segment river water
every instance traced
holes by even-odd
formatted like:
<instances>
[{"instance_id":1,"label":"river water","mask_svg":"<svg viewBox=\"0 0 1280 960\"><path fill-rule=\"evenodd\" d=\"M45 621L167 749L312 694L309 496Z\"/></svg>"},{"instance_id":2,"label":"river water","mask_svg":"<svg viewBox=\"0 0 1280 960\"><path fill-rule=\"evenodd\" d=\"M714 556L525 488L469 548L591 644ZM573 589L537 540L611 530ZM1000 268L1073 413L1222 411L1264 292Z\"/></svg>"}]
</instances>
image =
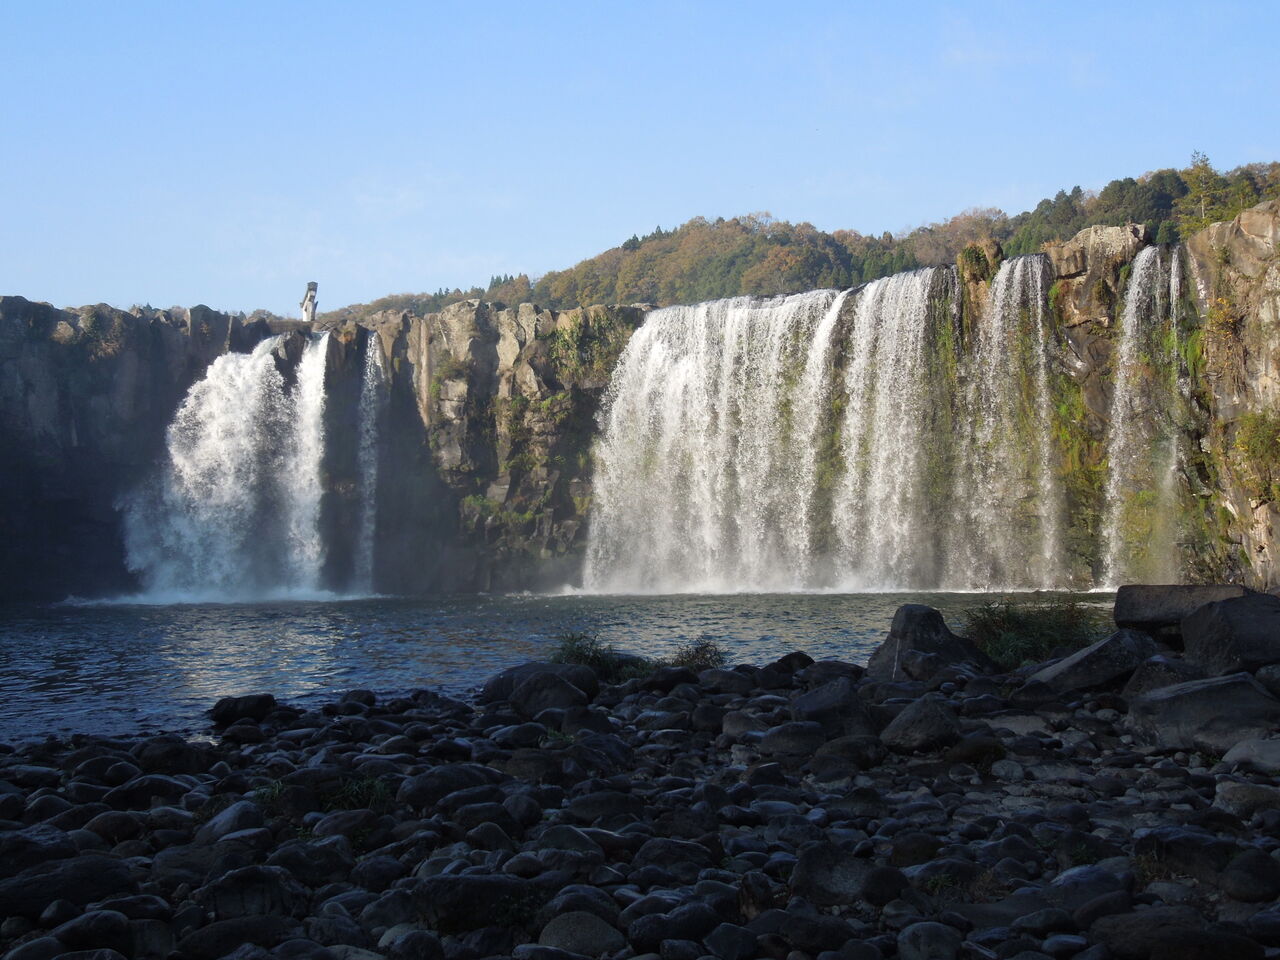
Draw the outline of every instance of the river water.
<instances>
[{"instance_id":1,"label":"river water","mask_svg":"<svg viewBox=\"0 0 1280 960\"><path fill-rule=\"evenodd\" d=\"M54 733L126 733L141 730L199 731L207 724L203 714L220 696L267 691L286 701L315 704L357 687L392 693L427 687L463 697L504 667L549 655L561 633L588 631L624 651L661 657L682 643L707 635L728 651L731 662L765 663L795 649L819 659L835 658L864 663L884 635L899 604L916 601L938 607L957 628L966 610L990 598L984 595L920 593L824 594L811 593L648 596L554 595L489 595L415 599L383 598L243 604L149 605L122 603L0 608L0 742L24 741ZM1107 595L1090 594L1089 601L1110 605Z\"/></svg>"}]
</instances>

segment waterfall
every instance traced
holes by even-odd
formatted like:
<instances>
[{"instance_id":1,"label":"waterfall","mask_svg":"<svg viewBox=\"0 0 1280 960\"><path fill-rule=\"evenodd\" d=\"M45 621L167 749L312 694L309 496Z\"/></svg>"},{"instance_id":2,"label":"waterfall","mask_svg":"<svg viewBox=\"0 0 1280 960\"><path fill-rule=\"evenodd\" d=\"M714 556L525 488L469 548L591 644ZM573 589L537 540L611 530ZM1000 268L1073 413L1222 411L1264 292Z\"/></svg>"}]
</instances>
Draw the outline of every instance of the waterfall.
<instances>
[{"instance_id":1,"label":"waterfall","mask_svg":"<svg viewBox=\"0 0 1280 960\"><path fill-rule=\"evenodd\" d=\"M1005 262L992 285L992 309L966 349L960 321L960 284L953 268L928 268L871 282L851 292L825 291L761 301L742 298L653 311L625 349L614 372L601 415L585 576L587 589L601 591L984 589L1063 585L1063 499L1052 438L1046 260L1036 255Z\"/></svg>"},{"instance_id":2,"label":"waterfall","mask_svg":"<svg viewBox=\"0 0 1280 960\"><path fill-rule=\"evenodd\" d=\"M150 598L169 600L244 600L286 594L319 593L323 545L318 529L323 447L324 372L327 335L306 343L292 391L279 370L276 352L284 338L276 337L260 342L250 354L229 353L217 358L186 395L166 433L166 458L159 477L123 502L127 565L138 574Z\"/></svg>"},{"instance_id":3,"label":"waterfall","mask_svg":"<svg viewBox=\"0 0 1280 960\"><path fill-rule=\"evenodd\" d=\"M962 368L967 380L963 401L964 442L958 453L956 519L948 540L948 574L943 580L956 585L1022 587L1065 583L1062 537L1064 502L1057 476L1050 419L1049 350L1044 308L1049 287L1047 258L1037 254L1004 261L990 285L989 302Z\"/></svg>"},{"instance_id":4,"label":"waterfall","mask_svg":"<svg viewBox=\"0 0 1280 960\"><path fill-rule=\"evenodd\" d=\"M615 370L602 413L585 578L593 590L708 591L787 588L801 577L807 563L807 534L797 529L808 508L797 502L796 480L817 474L811 426L802 419L798 427L791 395L798 380L818 396L827 365L818 357L806 377L817 330L830 337L835 320L830 309L841 296L831 290L760 301L741 298L655 310L630 340Z\"/></svg>"},{"instance_id":5,"label":"waterfall","mask_svg":"<svg viewBox=\"0 0 1280 960\"><path fill-rule=\"evenodd\" d=\"M954 272L931 268L874 281L857 293L847 348L849 358L844 381L846 403L843 424L843 476L835 491L832 512L839 548L836 566L839 585L852 589L885 589L932 578L928 570L937 558L932 546L924 460L931 451L932 417L938 408L929 403L935 383L926 367L927 324L931 290L937 280L954 281Z\"/></svg>"},{"instance_id":6,"label":"waterfall","mask_svg":"<svg viewBox=\"0 0 1280 960\"><path fill-rule=\"evenodd\" d=\"M318 584L324 559L324 543L319 530L320 508L323 491L322 466L324 447L325 372L329 336L327 332L308 342L298 365L295 395L294 435L289 457L288 474L290 490L288 531L290 546L288 553L293 569L293 583L313 587Z\"/></svg>"},{"instance_id":7,"label":"waterfall","mask_svg":"<svg viewBox=\"0 0 1280 960\"><path fill-rule=\"evenodd\" d=\"M1101 583L1112 587L1130 579L1176 579L1176 471L1178 462L1173 399L1179 390L1178 324L1177 307L1182 295L1180 253L1153 246L1141 250L1133 262L1112 359L1113 388L1106 449L1108 468L1105 489ZM1161 370L1172 370L1172 376L1161 376Z\"/></svg>"},{"instance_id":8,"label":"waterfall","mask_svg":"<svg viewBox=\"0 0 1280 960\"><path fill-rule=\"evenodd\" d=\"M355 556L354 586L358 592L372 593L374 588L374 560L378 473L378 448L379 424L386 398L381 347L376 334L369 330L366 338L365 357L359 405L359 434L358 455L359 477L359 530Z\"/></svg>"}]
</instances>

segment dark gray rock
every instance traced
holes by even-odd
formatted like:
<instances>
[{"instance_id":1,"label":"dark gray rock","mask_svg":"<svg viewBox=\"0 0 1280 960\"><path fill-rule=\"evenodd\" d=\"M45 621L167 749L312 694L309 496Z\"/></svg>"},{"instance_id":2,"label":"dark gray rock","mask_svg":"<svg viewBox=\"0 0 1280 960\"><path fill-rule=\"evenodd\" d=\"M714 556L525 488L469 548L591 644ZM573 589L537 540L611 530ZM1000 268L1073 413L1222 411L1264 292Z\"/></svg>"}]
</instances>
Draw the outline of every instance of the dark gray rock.
<instances>
[{"instance_id":1,"label":"dark gray rock","mask_svg":"<svg viewBox=\"0 0 1280 960\"><path fill-rule=\"evenodd\" d=\"M217 701L210 711L210 716L214 724L221 727L229 726L239 721L246 720L257 722L264 720L276 706L276 701L273 695L264 693L232 697L225 697Z\"/></svg>"},{"instance_id":2,"label":"dark gray rock","mask_svg":"<svg viewBox=\"0 0 1280 960\"><path fill-rule=\"evenodd\" d=\"M773 757L795 757L812 755L828 738L821 724L810 721L793 721L770 728L761 739L759 749L762 754Z\"/></svg>"},{"instance_id":3,"label":"dark gray rock","mask_svg":"<svg viewBox=\"0 0 1280 960\"><path fill-rule=\"evenodd\" d=\"M1280 727L1280 703L1248 674L1240 673L1232 675L1188 682L1152 690L1131 700L1128 724L1134 733L1146 742L1165 748L1202 750L1221 755L1243 740L1265 737Z\"/></svg>"},{"instance_id":4,"label":"dark gray rock","mask_svg":"<svg viewBox=\"0 0 1280 960\"><path fill-rule=\"evenodd\" d=\"M442 934L459 934L495 925L502 927L526 927L533 922L539 909L550 897L543 887L524 879L502 875L433 876L417 883L411 891L415 910L432 929Z\"/></svg>"},{"instance_id":5,"label":"dark gray rock","mask_svg":"<svg viewBox=\"0 0 1280 960\"><path fill-rule=\"evenodd\" d=\"M538 944L590 957L595 957L616 952L625 946L626 940L619 931L595 913L586 911L570 911L557 916L544 926L538 938Z\"/></svg>"},{"instance_id":6,"label":"dark gray rock","mask_svg":"<svg viewBox=\"0 0 1280 960\"><path fill-rule=\"evenodd\" d=\"M182 938L177 947L181 954L194 960L218 960L244 944L271 947L298 934L300 929L296 921L276 916L252 916L218 921L196 929Z\"/></svg>"},{"instance_id":7,"label":"dark gray rock","mask_svg":"<svg viewBox=\"0 0 1280 960\"><path fill-rule=\"evenodd\" d=\"M37 917L53 900L64 899L81 906L117 894L135 892L137 887L128 865L120 859L96 854L89 854L38 865L0 882L0 916Z\"/></svg>"},{"instance_id":8,"label":"dark gray rock","mask_svg":"<svg viewBox=\"0 0 1280 960\"><path fill-rule=\"evenodd\" d=\"M1280 662L1280 597L1264 594L1250 594L1245 596L1205 604L1182 621L1181 629L1186 658L1212 675L1221 675L1243 671L1252 671L1264 666Z\"/></svg>"},{"instance_id":9,"label":"dark gray rock","mask_svg":"<svg viewBox=\"0 0 1280 960\"><path fill-rule=\"evenodd\" d=\"M1249 849L1236 856L1223 871L1220 884L1223 891L1235 899L1244 902L1254 903L1274 901L1280 894L1280 864L1272 857L1257 849Z\"/></svg>"},{"instance_id":10,"label":"dark gray rock","mask_svg":"<svg viewBox=\"0 0 1280 960\"><path fill-rule=\"evenodd\" d=\"M535 661L507 669L486 682L480 696L480 702L487 703L508 700L519 685L531 677L541 674L555 675L574 685L590 699L594 699L599 689L599 682L594 671L588 666L576 664L561 664Z\"/></svg>"},{"instance_id":11,"label":"dark gray rock","mask_svg":"<svg viewBox=\"0 0 1280 960\"><path fill-rule=\"evenodd\" d=\"M820 907L852 904L860 900L868 876L875 867L871 861L854 857L851 853L828 843L816 843L801 849L791 875L791 889L793 893Z\"/></svg>"},{"instance_id":12,"label":"dark gray rock","mask_svg":"<svg viewBox=\"0 0 1280 960\"><path fill-rule=\"evenodd\" d=\"M1202 930L1206 924L1203 919L1193 908L1186 906L1164 906L1148 908L1130 913L1117 914L1099 919L1090 928L1091 935L1105 946L1116 960L1149 960L1156 943L1169 934L1178 935Z\"/></svg>"},{"instance_id":13,"label":"dark gray rock","mask_svg":"<svg viewBox=\"0 0 1280 960\"><path fill-rule=\"evenodd\" d=\"M897 943L899 960L954 960L958 956L963 939L959 931L942 923L932 922L921 922L908 925L898 936Z\"/></svg>"},{"instance_id":14,"label":"dark gray rock","mask_svg":"<svg viewBox=\"0 0 1280 960\"><path fill-rule=\"evenodd\" d=\"M889 722L880 735L882 742L891 750L901 753L912 753L940 749L956 743L961 738L961 728L958 720L950 709L934 697L925 697L911 703Z\"/></svg>"},{"instance_id":15,"label":"dark gray rock","mask_svg":"<svg viewBox=\"0 0 1280 960\"><path fill-rule=\"evenodd\" d=\"M428 810L444 797L459 790L498 783L503 779L502 775L490 767L471 763L455 763L440 766L404 780L397 792L397 801L406 804L418 810Z\"/></svg>"},{"instance_id":16,"label":"dark gray rock","mask_svg":"<svg viewBox=\"0 0 1280 960\"><path fill-rule=\"evenodd\" d=\"M119 912L112 910L92 910L58 926L53 932L54 937L71 949L109 948L130 954L129 919Z\"/></svg>"},{"instance_id":17,"label":"dark gray rock","mask_svg":"<svg viewBox=\"0 0 1280 960\"><path fill-rule=\"evenodd\" d=\"M215 815L198 830L195 836L195 843L211 843L233 833L262 826L265 821L261 808L250 800L239 800Z\"/></svg>"},{"instance_id":18,"label":"dark gray rock","mask_svg":"<svg viewBox=\"0 0 1280 960\"><path fill-rule=\"evenodd\" d=\"M840 677L796 697L790 705L792 720L818 722L829 732L839 734L853 734L870 735L877 732L865 705L858 696L854 681L847 677Z\"/></svg>"},{"instance_id":19,"label":"dark gray rock","mask_svg":"<svg viewBox=\"0 0 1280 960\"><path fill-rule=\"evenodd\" d=\"M939 611L925 605L907 604L897 609L888 636L873 653L867 665L867 676L876 679L903 679L902 657L911 650L938 655L947 664L970 662L982 671L992 669L994 665L972 642L951 632Z\"/></svg>"},{"instance_id":20,"label":"dark gray rock","mask_svg":"<svg viewBox=\"0 0 1280 960\"><path fill-rule=\"evenodd\" d=\"M0 832L0 878L12 876L31 867L76 856L78 849L66 832L48 824L38 824L21 829Z\"/></svg>"},{"instance_id":21,"label":"dark gray rock","mask_svg":"<svg viewBox=\"0 0 1280 960\"><path fill-rule=\"evenodd\" d=\"M711 955L721 960L749 960L757 955L757 937L744 927L729 923L722 923L704 937L703 941Z\"/></svg>"},{"instance_id":22,"label":"dark gray rock","mask_svg":"<svg viewBox=\"0 0 1280 960\"><path fill-rule=\"evenodd\" d=\"M1122 694L1127 700L1154 689L1205 678L1205 673L1202 668L1185 660L1161 655L1156 655L1139 664L1122 690Z\"/></svg>"},{"instance_id":23,"label":"dark gray rock","mask_svg":"<svg viewBox=\"0 0 1280 960\"><path fill-rule=\"evenodd\" d=\"M1132 672L1145 660L1157 652L1156 642L1147 634L1128 629L1124 629L1032 674L1029 680L1043 683L1058 693L1074 690L1085 690L1103 686L1119 681Z\"/></svg>"},{"instance_id":24,"label":"dark gray rock","mask_svg":"<svg viewBox=\"0 0 1280 960\"><path fill-rule=\"evenodd\" d=\"M568 680L549 672L537 672L521 681L512 692L509 699L511 706L524 717L532 718L549 709L562 709L585 706L589 701L588 695Z\"/></svg>"},{"instance_id":25,"label":"dark gray rock","mask_svg":"<svg viewBox=\"0 0 1280 960\"><path fill-rule=\"evenodd\" d=\"M1207 603L1246 595L1245 587L1233 585L1122 585L1117 592L1114 607L1114 620L1118 628L1133 628L1155 636L1178 627L1182 620Z\"/></svg>"},{"instance_id":26,"label":"dark gray rock","mask_svg":"<svg viewBox=\"0 0 1280 960\"><path fill-rule=\"evenodd\" d=\"M261 866L253 865L230 871L195 892L194 900L207 908L217 921L259 915L299 916L304 912L308 899L306 890L283 868L276 866Z\"/></svg>"}]
</instances>

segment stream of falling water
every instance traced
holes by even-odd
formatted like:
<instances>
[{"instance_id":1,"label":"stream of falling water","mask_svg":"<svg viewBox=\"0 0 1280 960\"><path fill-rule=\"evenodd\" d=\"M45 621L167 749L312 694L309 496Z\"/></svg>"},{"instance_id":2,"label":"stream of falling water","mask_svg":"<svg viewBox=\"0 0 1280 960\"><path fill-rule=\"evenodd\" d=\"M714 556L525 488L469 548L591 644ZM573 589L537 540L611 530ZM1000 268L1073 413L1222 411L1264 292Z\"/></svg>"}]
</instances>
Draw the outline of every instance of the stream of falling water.
<instances>
[{"instance_id":1,"label":"stream of falling water","mask_svg":"<svg viewBox=\"0 0 1280 960\"><path fill-rule=\"evenodd\" d=\"M1175 310L1181 295L1181 268L1178 251L1152 246L1141 250L1133 261L1112 361L1113 389L1108 430L1101 584L1111 588L1129 579L1168 580L1177 577L1176 476L1178 453L1168 393L1178 390L1176 365L1173 384L1166 382L1158 373L1176 363L1177 321ZM1168 330L1174 347L1171 351L1164 336Z\"/></svg>"},{"instance_id":2,"label":"stream of falling water","mask_svg":"<svg viewBox=\"0 0 1280 960\"><path fill-rule=\"evenodd\" d=\"M283 339L277 336L259 343L250 354L228 353L216 359L183 400L166 435L166 462L156 483L141 490L123 504L127 563L139 576L149 597L175 601L249 599L269 596L318 594L324 551L319 525L324 427L326 334L306 343L293 389L288 391L275 354Z\"/></svg>"},{"instance_id":3,"label":"stream of falling water","mask_svg":"<svg viewBox=\"0 0 1280 960\"><path fill-rule=\"evenodd\" d=\"M1045 302L1048 280L1043 256L1007 260L992 285L992 306L967 353L961 345L959 282L952 268L929 268L874 281L852 292L823 291L762 301L739 299L654 311L619 359L602 413L584 585L596 592L678 592L782 590L997 589L1067 585L1062 550L1064 506L1052 440Z\"/></svg>"}]
</instances>

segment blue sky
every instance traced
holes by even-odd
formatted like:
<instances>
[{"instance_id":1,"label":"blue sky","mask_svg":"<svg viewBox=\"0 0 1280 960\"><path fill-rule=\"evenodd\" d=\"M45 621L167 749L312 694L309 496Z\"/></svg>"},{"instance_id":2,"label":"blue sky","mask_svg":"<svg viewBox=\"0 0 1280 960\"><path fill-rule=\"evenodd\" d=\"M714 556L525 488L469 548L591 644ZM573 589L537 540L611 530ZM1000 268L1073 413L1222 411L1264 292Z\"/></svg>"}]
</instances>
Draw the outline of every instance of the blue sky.
<instances>
[{"instance_id":1,"label":"blue sky","mask_svg":"<svg viewBox=\"0 0 1280 960\"><path fill-rule=\"evenodd\" d=\"M902 230L980 205L1017 212L1065 186L1099 187L1112 178L1185 163L1201 149L1221 168L1280 157L1280 75L1274 63L1280 4L789 3L157 3L0 0L4 82L0 89L0 210L0 291L56 303L193 304L295 313L306 280L318 280L322 310L391 293L486 283L491 274L562 268L660 224L764 210L825 229Z\"/></svg>"}]
</instances>

